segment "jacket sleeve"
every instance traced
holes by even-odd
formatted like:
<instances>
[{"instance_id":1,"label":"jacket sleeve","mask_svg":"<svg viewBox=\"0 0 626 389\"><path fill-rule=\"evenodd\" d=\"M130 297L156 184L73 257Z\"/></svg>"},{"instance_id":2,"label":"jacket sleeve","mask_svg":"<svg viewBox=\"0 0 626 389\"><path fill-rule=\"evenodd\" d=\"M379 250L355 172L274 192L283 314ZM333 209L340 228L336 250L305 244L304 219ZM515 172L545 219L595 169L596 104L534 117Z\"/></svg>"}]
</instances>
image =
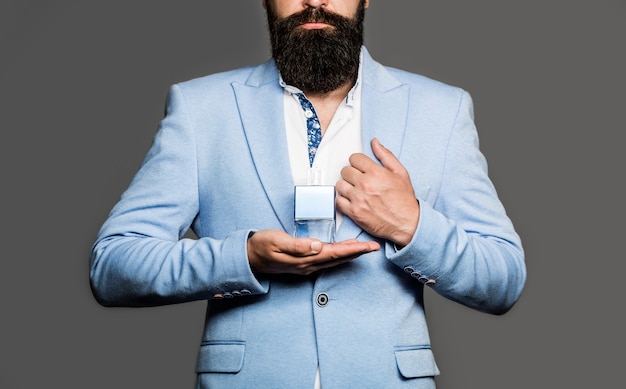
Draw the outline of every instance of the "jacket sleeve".
<instances>
[{"instance_id":1,"label":"jacket sleeve","mask_svg":"<svg viewBox=\"0 0 626 389\"><path fill-rule=\"evenodd\" d=\"M236 231L220 238L181 239L198 213L199 204L196 147L193 125L188 119L184 99L177 86L173 86L168 94L166 115L160 125L151 147L138 172L109 215L98 234L90 255L90 278L92 290L99 303L109 306L152 306L225 296L267 293L267 285L262 285L252 274L247 260L246 241L250 230Z\"/></svg>"},{"instance_id":2,"label":"jacket sleeve","mask_svg":"<svg viewBox=\"0 0 626 389\"><path fill-rule=\"evenodd\" d=\"M526 278L526 271L521 241L505 211L488 176L486 160L479 150L478 137L473 118L473 108L470 96L462 92L458 112L447 143L440 187L433 205L419 198L421 210L418 228L410 244L400 250L387 250L389 259L419 281L432 287L436 292L449 299L478 310L495 314L502 314L509 310L520 297Z\"/></svg>"}]
</instances>

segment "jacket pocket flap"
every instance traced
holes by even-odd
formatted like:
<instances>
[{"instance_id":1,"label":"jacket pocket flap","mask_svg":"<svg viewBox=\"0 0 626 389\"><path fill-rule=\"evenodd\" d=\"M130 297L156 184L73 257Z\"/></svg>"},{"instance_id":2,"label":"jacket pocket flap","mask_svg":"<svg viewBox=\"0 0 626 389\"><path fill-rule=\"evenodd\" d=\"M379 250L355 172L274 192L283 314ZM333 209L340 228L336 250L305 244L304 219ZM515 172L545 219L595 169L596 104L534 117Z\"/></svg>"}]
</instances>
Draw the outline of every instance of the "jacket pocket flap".
<instances>
[{"instance_id":1,"label":"jacket pocket flap","mask_svg":"<svg viewBox=\"0 0 626 389\"><path fill-rule=\"evenodd\" d=\"M207 342L202 344L200 348L196 369L196 373L236 373L240 371L243 365L245 350L245 342L241 341L234 341L230 342Z\"/></svg>"},{"instance_id":2,"label":"jacket pocket flap","mask_svg":"<svg viewBox=\"0 0 626 389\"><path fill-rule=\"evenodd\" d=\"M404 349L395 351L395 356L397 365L400 372L403 377L408 378L426 377L437 376L440 372L437 366L431 349L427 348L420 349Z\"/></svg>"}]
</instances>

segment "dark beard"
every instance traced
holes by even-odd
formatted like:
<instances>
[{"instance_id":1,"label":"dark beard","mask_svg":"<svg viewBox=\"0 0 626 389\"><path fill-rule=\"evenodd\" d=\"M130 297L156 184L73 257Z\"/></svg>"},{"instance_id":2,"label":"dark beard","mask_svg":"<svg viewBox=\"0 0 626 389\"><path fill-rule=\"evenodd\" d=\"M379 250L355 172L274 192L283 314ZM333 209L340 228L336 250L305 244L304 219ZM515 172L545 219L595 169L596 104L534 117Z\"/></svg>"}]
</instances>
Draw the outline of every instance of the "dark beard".
<instances>
[{"instance_id":1,"label":"dark beard","mask_svg":"<svg viewBox=\"0 0 626 389\"><path fill-rule=\"evenodd\" d=\"M321 8L308 8L301 12L279 20L271 8L271 1L267 1L268 23L272 48L272 53L283 80L288 84L310 93L326 93L334 90L344 85L355 81L358 70L361 47L363 43L363 26L365 11L362 0L354 18L348 18L335 14L326 12ZM323 22L335 27L309 30L296 28L305 22Z\"/></svg>"}]
</instances>

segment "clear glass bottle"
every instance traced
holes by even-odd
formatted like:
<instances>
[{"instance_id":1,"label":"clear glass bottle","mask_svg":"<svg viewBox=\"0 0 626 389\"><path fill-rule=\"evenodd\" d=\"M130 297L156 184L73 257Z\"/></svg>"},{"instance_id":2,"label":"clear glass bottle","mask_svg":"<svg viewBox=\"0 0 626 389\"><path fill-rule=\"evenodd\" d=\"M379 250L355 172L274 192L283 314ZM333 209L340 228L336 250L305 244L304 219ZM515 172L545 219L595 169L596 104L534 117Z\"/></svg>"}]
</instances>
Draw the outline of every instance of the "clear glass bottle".
<instances>
[{"instance_id":1,"label":"clear glass bottle","mask_svg":"<svg viewBox=\"0 0 626 389\"><path fill-rule=\"evenodd\" d=\"M335 228L335 187L331 185L302 185L294 187L294 206L295 212L294 216L295 232L295 237L309 237L316 238L326 243L330 243L334 242Z\"/></svg>"}]
</instances>

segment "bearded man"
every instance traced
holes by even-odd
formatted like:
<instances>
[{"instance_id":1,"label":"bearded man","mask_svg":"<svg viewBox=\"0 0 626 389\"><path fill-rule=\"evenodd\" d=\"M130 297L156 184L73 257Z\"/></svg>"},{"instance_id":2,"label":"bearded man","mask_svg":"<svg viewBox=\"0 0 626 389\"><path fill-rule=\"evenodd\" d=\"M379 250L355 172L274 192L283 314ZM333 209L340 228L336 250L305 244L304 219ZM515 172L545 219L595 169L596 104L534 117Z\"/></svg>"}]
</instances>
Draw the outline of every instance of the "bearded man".
<instances>
[{"instance_id":1,"label":"bearded man","mask_svg":"<svg viewBox=\"0 0 626 389\"><path fill-rule=\"evenodd\" d=\"M439 371L431 349L424 311L423 291L425 286L458 303L487 313L504 314L515 304L522 291L526 275L522 245L487 175L486 162L479 150L470 97L464 90L376 63L363 45L363 22L369 0L265 0L273 58L261 65L203 77L171 86L166 115L140 170L100 230L91 254L90 276L94 297L105 306L152 306L208 299L206 320L196 368L198 388L433 388ZM317 197L300 198L296 188L330 187L334 205L329 239L298 235L295 225L300 200L318 212L323 201ZM183 238L190 227L199 239Z\"/></svg>"}]
</instances>

